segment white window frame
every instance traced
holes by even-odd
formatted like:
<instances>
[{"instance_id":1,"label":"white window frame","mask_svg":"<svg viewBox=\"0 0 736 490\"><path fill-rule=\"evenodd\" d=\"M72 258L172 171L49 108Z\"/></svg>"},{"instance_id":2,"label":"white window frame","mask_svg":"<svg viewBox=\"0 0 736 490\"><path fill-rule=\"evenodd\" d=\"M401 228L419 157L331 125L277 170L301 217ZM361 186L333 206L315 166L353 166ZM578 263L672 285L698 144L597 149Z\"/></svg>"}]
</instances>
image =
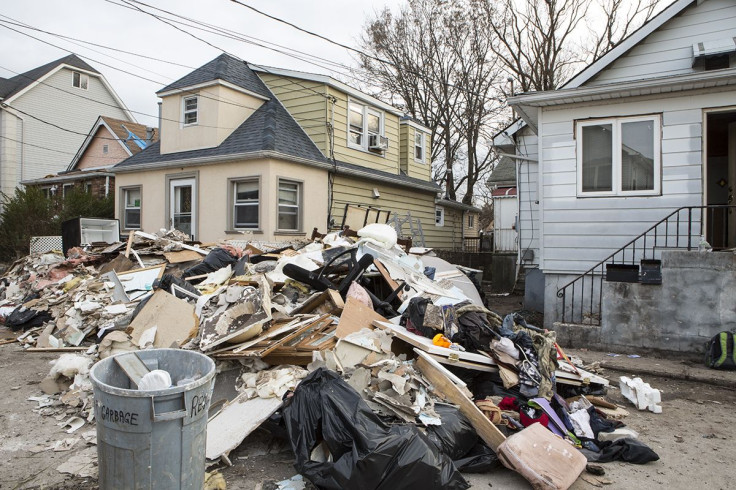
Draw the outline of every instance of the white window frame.
<instances>
[{"instance_id":1,"label":"white window frame","mask_svg":"<svg viewBox=\"0 0 736 490\"><path fill-rule=\"evenodd\" d=\"M474 221L475 215L471 214L468 214L467 219L468 217L467 226L467 227L471 229L474 228Z\"/></svg>"},{"instance_id":2,"label":"white window frame","mask_svg":"<svg viewBox=\"0 0 736 490\"><path fill-rule=\"evenodd\" d=\"M198 125L199 121L198 112L199 106L198 99L198 95L192 95L188 96L182 97L182 127L194 126ZM192 110L187 110L186 104L188 100L195 100L196 104L196 108ZM195 116L194 122L187 123L186 118L187 114L191 114L192 112Z\"/></svg>"},{"instance_id":3,"label":"white window frame","mask_svg":"<svg viewBox=\"0 0 736 490\"><path fill-rule=\"evenodd\" d=\"M303 182L281 178L277 178L276 201L277 210L276 217L276 232L300 232L302 228L303 185ZM279 218L281 214L281 208L282 206L296 209L296 213L297 219L296 228L279 228ZM283 184L295 185L297 193L296 200L296 205L286 204L281 204L280 202L279 195L282 183Z\"/></svg>"},{"instance_id":4,"label":"white window frame","mask_svg":"<svg viewBox=\"0 0 736 490\"><path fill-rule=\"evenodd\" d=\"M244 178L242 179L234 179L230 180L232 197L230 205L232 210L232 214L231 225L233 230L260 230L260 205L262 193L260 186L260 180L257 178ZM236 222L237 218L237 213L236 211L238 206L255 206L257 210L257 220L254 226L244 226L240 225ZM258 189L258 197L255 201L250 200L238 202L237 193L237 186L244 183L255 183Z\"/></svg>"},{"instance_id":5,"label":"white window frame","mask_svg":"<svg viewBox=\"0 0 736 490\"><path fill-rule=\"evenodd\" d=\"M442 227L444 226L445 216L445 211L444 207L439 206L435 206L435 226L438 227Z\"/></svg>"},{"instance_id":6,"label":"white window frame","mask_svg":"<svg viewBox=\"0 0 736 490\"><path fill-rule=\"evenodd\" d=\"M86 74L77 71L73 71L72 76L72 87L77 88L84 90L88 90L89 84L89 76Z\"/></svg>"},{"instance_id":7,"label":"white window frame","mask_svg":"<svg viewBox=\"0 0 736 490\"><path fill-rule=\"evenodd\" d=\"M385 151L381 152L374 152L369 150L368 116L372 114L379 117L379 128L378 137L385 136L385 113L380 110L354 99L348 99L348 106L346 126L347 131L346 135L347 147L367 152L385 157ZM360 107L363 115L362 140L362 144L359 145L352 142L350 138L351 127L350 122L350 118L351 106Z\"/></svg>"},{"instance_id":8,"label":"white window frame","mask_svg":"<svg viewBox=\"0 0 736 490\"><path fill-rule=\"evenodd\" d=\"M576 127L575 132L576 138L577 197L612 197L635 196L656 196L661 195L661 147L662 143L661 122L661 115L654 114L641 116L606 118L575 121ZM621 146L622 142L621 133L621 125L626 123L651 121L653 125L653 163L654 167L653 178L654 185L652 190L638 190L626 191L622 190L622 171ZM583 128L589 126L604 125L609 123L612 128L612 191L583 191Z\"/></svg>"},{"instance_id":9,"label":"white window frame","mask_svg":"<svg viewBox=\"0 0 736 490\"><path fill-rule=\"evenodd\" d=\"M142 186L133 186L131 187L126 187L121 189L122 193L122 213L123 229L130 230L137 230L141 229L142 221ZM139 210L139 222L137 227L133 227L129 226L127 216L127 210ZM128 206L128 192L137 190L140 196L138 206Z\"/></svg>"},{"instance_id":10,"label":"white window frame","mask_svg":"<svg viewBox=\"0 0 736 490\"><path fill-rule=\"evenodd\" d=\"M62 185L62 198L66 198L67 194L74 188L74 184L72 183L66 183Z\"/></svg>"},{"instance_id":11,"label":"white window frame","mask_svg":"<svg viewBox=\"0 0 736 490\"><path fill-rule=\"evenodd\" d=\"M414 140L414 161L418 163L424 164L426 161L426 136L424 132L415 129ZM417 148L421 148L421 158L419 159L416 158L416 152ZM421 139L420 145L416 144L418 139Z\"/></svg>"}]
</instances>

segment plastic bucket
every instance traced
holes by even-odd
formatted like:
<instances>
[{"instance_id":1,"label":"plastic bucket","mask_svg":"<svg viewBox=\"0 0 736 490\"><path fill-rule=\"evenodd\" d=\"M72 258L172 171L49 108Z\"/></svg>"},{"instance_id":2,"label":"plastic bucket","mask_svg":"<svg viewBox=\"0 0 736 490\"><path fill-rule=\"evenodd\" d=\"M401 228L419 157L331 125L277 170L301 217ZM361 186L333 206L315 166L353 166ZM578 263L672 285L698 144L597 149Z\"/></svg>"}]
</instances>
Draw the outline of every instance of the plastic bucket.
<instances>
[{"instance_id":1,"label":"plastic bucket","mask_svg":"<svg viewBox=\"0 0 736 490\"><path fill-rule=\"evenodd\" d=\"M175 349L150 349L136 352L149 370L160 369L170 372L174 387L157 391L140 391L132 388L129 379L115 361L114 356L101 360L92 367L90 376L94 392L100 489L202 489L204 480L207 415L214 385L215 365L209 357L197 352ZM195 380L182 386L176 386L179 381L190 378Z\"/></svg>"}]
</instances>

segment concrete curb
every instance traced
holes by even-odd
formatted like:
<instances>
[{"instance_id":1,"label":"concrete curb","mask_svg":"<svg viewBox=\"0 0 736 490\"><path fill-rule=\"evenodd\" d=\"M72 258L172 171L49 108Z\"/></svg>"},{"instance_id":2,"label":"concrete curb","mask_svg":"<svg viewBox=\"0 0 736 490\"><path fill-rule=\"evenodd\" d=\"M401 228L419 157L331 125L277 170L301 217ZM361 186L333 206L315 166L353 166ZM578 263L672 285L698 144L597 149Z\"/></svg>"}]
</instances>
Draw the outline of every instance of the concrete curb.
<instances>
[{"instance_id":1,"label":"concrete curb","mask_svg":"<svg viewBox=\"0 0 736 490\"><path fill-rule=\"evenodd\" d=\"M677 380L700 383L732 389L736 389L736 372L718 371L713 371L716 376L706 372L697 371L686 367L678 367L678 369L669 369L665 367L658 368L654 367L628 366L617 365L616 363L608 362L600 362L600 367L610 371L615 371L624 374L632 374L641 377L647 382L646 376L654 376ZM732 373L732 377L717 376L724 373ZM614 382L614 380L609 379L609 381Z\"/></svg>"}]
</instances>

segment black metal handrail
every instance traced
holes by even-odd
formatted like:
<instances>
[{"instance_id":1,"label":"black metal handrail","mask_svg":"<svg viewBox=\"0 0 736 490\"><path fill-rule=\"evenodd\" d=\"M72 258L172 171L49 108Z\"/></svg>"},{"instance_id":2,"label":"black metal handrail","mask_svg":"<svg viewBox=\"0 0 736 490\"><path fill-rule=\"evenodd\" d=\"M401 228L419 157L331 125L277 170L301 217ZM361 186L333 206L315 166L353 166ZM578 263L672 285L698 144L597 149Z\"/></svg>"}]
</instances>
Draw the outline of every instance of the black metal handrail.
<instances>
[{"instance_id":1,"label":"black metal handrail","mask_svg":"<svg viewBox=\"0 0 736 490\"><path fill-rule=\"evenodd\" d=\"M726 248L728 241L728 212L736 212L736 205L707 205L683 207L677 209L576 278L558 289L557 297L562 299L562 323L577 323L593 325L600 325L602 300L603 282L606 264L634 264L643 259L656 259L661 256L661 249L682 249L691 250L698 247L701 236L705 237L714 250ZM707 212L708 229L704 232L704 224L703 215ZM693 237L698 237L698 241L693 245ZM631 257L627 259L628 251ZM694 233L696 227L698 232Z\"/></svg>"}]
</instances>

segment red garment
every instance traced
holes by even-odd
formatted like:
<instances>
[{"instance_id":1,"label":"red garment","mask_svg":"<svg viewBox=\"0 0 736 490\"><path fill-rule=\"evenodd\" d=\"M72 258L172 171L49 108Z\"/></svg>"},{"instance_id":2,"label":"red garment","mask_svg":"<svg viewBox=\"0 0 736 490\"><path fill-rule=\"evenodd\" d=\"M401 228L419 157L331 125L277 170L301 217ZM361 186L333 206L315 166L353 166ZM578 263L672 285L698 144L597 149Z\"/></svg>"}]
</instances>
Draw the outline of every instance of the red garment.
<instances>
[{"instance_id":1,"label":"red garment","mask_svg":"<svg viewBox=\"0 0 736 490\"><path fill-rule=\"evenodd\" d=\"M520 413L520 422L526 427L538 422L545 427L548 427L549 423L549 417L546 413L542 413L542 414L539 418L533 419L525 414L522 410Z\"/></svg>"},{"instance_id":2,"label":"red garment","mask_svg":"<svg viewBox=\"0 0 736 490\"><path fill-rule=\"evenodd\" d=\"M514 411L519 412L519 406L515 397L504 397L498 405L498 407L504 410L510 411Z\"/></svg>"}]
</instances>

